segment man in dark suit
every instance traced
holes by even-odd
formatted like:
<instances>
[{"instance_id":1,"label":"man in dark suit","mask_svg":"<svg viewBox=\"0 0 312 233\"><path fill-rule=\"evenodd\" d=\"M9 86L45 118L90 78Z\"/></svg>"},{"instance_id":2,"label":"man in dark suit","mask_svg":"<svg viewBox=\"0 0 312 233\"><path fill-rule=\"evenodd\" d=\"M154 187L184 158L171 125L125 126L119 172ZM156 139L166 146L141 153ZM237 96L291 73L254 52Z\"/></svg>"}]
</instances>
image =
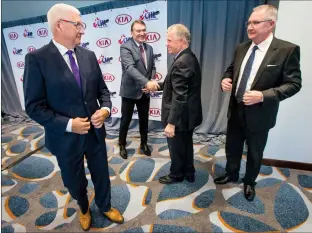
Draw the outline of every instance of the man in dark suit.
<instances>
[{"instance_id":1,"label":"man in dark suit","mask_svg":"<svg viewBox=\"0 0 312 233\"><path fill-rule=\"evenodd\" d=\"M259 173L263 156L263 152L266 144L269 130L275 126L279 102L296 94L301 89L300 52L300 47L289 42L280 40L274 37L272 33L276 23L277 17L277 9L269 5L262 5L254 9L247 23L247 31L250 41L238 45L234 56L234 60L225 73L221 85L223 91L231 91L231 95L228 113L228 124L226 144L226 156L227 160L226 169L226 174L215 179L215 184L224 184L231 181L237 181L239 177L240 163L242 155L245 140L248 147L246 173L243 180L245 197L248 201L252 201L255 196L255 181Z\"/></svg>"},{"instance_id":2,"label":"man in dark suit","mask_svg":"<svg viewBox=\"0 0 312 233\"><path fill-rule=\"evenodd\" d=\"M201 124L202 120L201 89L201 70L198 61L196 57L189 47L191 36L189 31L183 24L176 24L168 27L167 40L168 53L175 55L174 61L169 70L164 82L159 84L163 90L163 94L161 116L162 122L165 128L171 160L170 174L162 177L159 180L160 183L169 184L183 181L185 179L190 182L194 182L195 178L195 171L193 159L193 142L192 138L195 127Z\"/></svg>"},{"instance_id":3,"label":"man in dark suit","mask_svg":"<svg viewBox=\"0 0 312 233\"><path fill-rule=\"evenodd\" d=\"M148 156L151 156L151 151L147 144L148 125L149 107L150 103L149 90L157 90L158 86L157 82L150 79L155 77L156 70L153 55L153 48L149 45L145 43L146 37L146 26L143 20L135 20L131 26L131 30L132 38L120 46L120 53L122 68L122 77L120 91L120 95L122 98L121 121L120 125L119 138L120 156L125 159L127 159L126 140L128 129L133 115L134 105L137 106L139 121L139 127L141 138L141 143L140 148L143 153ZM144 87L149 88L145 92L141 91Z\"/></svg>"},{"instance_id":4,"label":"man in dark suit","mask_svg":"<svg viewBox=\"0 0 312 233\"><path fill-rule=\"evenodd\" d=\"M80 223L83 230L89 230L91 222L91 218L87 193L88 182L85 176L84 161L84 155L87 160L95 190L95 201L101 212L113 222L122 223L124 218L117 210L111 207L111 195L105 139L106 135L104 121L110 115L111 103L109 90L103 80L101 71L94 53L78 46L84 33L84 27L80 17L80 12L72 6L64 4L56 4L49 11L47 15L49 25L53 34L53 39L50 43L35 51L26 55L25 61L24 84L25 105L27 114L35 121L44 126L46 147L56 156L61 172L64 185L68 190L72 198L76 199L80 208Z\"/></svg>"}]
</instances>

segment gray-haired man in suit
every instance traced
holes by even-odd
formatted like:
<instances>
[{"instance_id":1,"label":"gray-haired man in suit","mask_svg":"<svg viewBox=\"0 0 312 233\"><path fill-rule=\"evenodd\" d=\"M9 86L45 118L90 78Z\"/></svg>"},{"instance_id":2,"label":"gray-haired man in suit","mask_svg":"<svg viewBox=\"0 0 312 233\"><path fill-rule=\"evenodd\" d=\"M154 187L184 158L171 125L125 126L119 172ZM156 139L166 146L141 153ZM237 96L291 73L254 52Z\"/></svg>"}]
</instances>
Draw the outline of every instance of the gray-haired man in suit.
<instances>
[{"instance_id":1,"label":"gray-haired man in suit","mask_svg":"<svg viewBox=\"0 0 312 233\"><path fill-rule=\"evenodd\" d=\"M120 91L120 95L122 98L122 104L121 111L122 115L121 119L119 136L120 156L125 159L127 159L126 140L129 125L131 121L135 104L138 110L140 134L141 136L141 144L140 149L145 155L150 156L151 152L147 144L148 121L150 98L148 94L149 91L157 90L159 86L156 81L150 81L154 78L156 71L155 64L153 58L153 48L149 45L145 43L146 33L146 26L144 22L145 21L137 20L131 24L131 30L132 38L120 46L120 53L122 68L122 77ZM143 92L143 88L147 88L147 91Z\"/></svg>"}]
</instances>

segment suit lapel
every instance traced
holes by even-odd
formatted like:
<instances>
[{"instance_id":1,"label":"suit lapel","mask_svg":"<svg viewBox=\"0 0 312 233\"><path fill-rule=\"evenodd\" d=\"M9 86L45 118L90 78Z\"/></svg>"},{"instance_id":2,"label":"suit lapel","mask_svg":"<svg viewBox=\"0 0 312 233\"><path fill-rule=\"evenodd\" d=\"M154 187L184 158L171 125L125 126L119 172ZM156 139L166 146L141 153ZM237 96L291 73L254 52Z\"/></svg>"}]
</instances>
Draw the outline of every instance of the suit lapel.
<instances>
[{"instance_id":1,"label":"suit lapel","mask_svg":"<svg viewBox=\"0 0 312 233\"><path fill-rule=\"evenodd\" d=\"M150 46L147 46L144 42L144 47L146 55L146 70L148 70L149 64L150 59L148 58L152 58L153 59L151 55L150 57L151 51L151 50Z\"/></svg>"},{"instance_id":2,"label":"suit lapel","mask_svg":"<svg viewBox=\"0 0 312 233\"><path fill-rule=\"evenodd\" d=\"M81 91L75 79L74 75L71 71L64 59L62 55L52 41L50 43L50 51L53 53L54 57L53 61L55 62L59 70L63 75L68 82L71 88L72 88L76 91Z\"/></svg>"},{"instance_id":3,"label":"suit lapel","mask_svg":"<svg viewBox=\"0 0 312 233\"><path fill-rule=\"evenodd\" d=\"M141 54L140 50L133 38L131 39L132 41L132 45L133 49L139 56L140 57L144 67L145 67L146 70L146 68L144 62L144 61ZM145 50L146 54L146 58L147 56L147 50Z\"/></svg>"},{"instance_id":4,"label":"suit lapel","mask_svg":"<svg viewBox=\"0 0 312 233\"><path fill-rule=\"evenodd\" d=\"M276 51L277 47L276 38L273 38L273 39L270 46L269 47L268 51L266 52L265 57L264 57L262 62L258 70L254 80L251 86L251 89L253 89L255 85L258 81L262 74L264 70L270 61L273 56L273 55Z\"/></svg>"},{"instance_id":5,"label":"suit lapel","mask_svg":"<svg viewBox=\"0 0 312 233\"><path fill-rule=\"evenodd\" d=\"M85 97L86 92L87 78L85 73L81 71L86 71L87 69L87 64L89 64L87 60L84 59L81 49L77 46L75 50L76 55L78 64L79 70L81 81L83 96Z\"/></svg>"}]
</instances>

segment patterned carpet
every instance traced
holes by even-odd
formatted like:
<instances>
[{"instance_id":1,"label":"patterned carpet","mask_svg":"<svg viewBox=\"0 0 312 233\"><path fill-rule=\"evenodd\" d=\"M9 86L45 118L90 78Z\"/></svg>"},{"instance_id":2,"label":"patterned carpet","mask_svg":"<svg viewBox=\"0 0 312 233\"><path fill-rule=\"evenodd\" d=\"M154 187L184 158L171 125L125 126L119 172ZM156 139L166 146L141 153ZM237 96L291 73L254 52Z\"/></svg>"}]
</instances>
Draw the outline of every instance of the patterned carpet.
<instances>
[{"instance_id":1,"label":"patterned carpet","mask_svg":"<svg viewBox=\"0 0 312 233\"><path fill-rule=\"evenodd\" d=\"M225 162L225 156L224 145L194 145L194 150L196 170L196 181L192 184L185 181L181 183L172 185L162 185L157 181L159 177L168 173L170 165L168 147L164 138L149 137L149 142L153 150L151 157L142 156L138 149L139 145L139 138L129 138L127 148L129 156L128 160L124 160L119 157L119 151L116 145L118 139L114 136L108 136L107 143L110 178L112 183L112 205L120 210L125 218L125 223L121 225L113 224L100 214L94 202L93 186L86 163L86 175L89 181L89 196L91 204L92 218L92 231L117 232L311 232L312 226L312 172L262 166L256 189L257 195L253 203L248 202L243 198L242 183L215 186L213 182L214 177L224 172ZM44 148L11 168L2 172L2 232L82 232L78 221L77 206L63 186L58 165L55 158ZM35 149L44 144L43 128L36 125L21 126L2 129L2 167L12 164L30 151ZM240 171L242 177L245 171L245 156Z\"/></svg>"}]
</instances>

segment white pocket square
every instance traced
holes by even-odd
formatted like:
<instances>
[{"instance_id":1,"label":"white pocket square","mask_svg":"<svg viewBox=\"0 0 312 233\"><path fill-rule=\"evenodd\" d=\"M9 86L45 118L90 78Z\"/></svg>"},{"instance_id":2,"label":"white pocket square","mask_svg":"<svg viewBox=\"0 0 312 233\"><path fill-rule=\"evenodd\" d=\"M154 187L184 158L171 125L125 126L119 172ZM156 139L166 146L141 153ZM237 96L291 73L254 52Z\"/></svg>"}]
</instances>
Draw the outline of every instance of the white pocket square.
<instances>
[{"instance_id":1,"label":"white pocket square","mask_svg":"<svg viewBox=\"0 0 312 233\"><path fill-rule=\"evenodd\" d=\"M274 67L278 65L273 65L269 64L269 65L266 66L269 67Z\"/></svg>"}]
</instances>

